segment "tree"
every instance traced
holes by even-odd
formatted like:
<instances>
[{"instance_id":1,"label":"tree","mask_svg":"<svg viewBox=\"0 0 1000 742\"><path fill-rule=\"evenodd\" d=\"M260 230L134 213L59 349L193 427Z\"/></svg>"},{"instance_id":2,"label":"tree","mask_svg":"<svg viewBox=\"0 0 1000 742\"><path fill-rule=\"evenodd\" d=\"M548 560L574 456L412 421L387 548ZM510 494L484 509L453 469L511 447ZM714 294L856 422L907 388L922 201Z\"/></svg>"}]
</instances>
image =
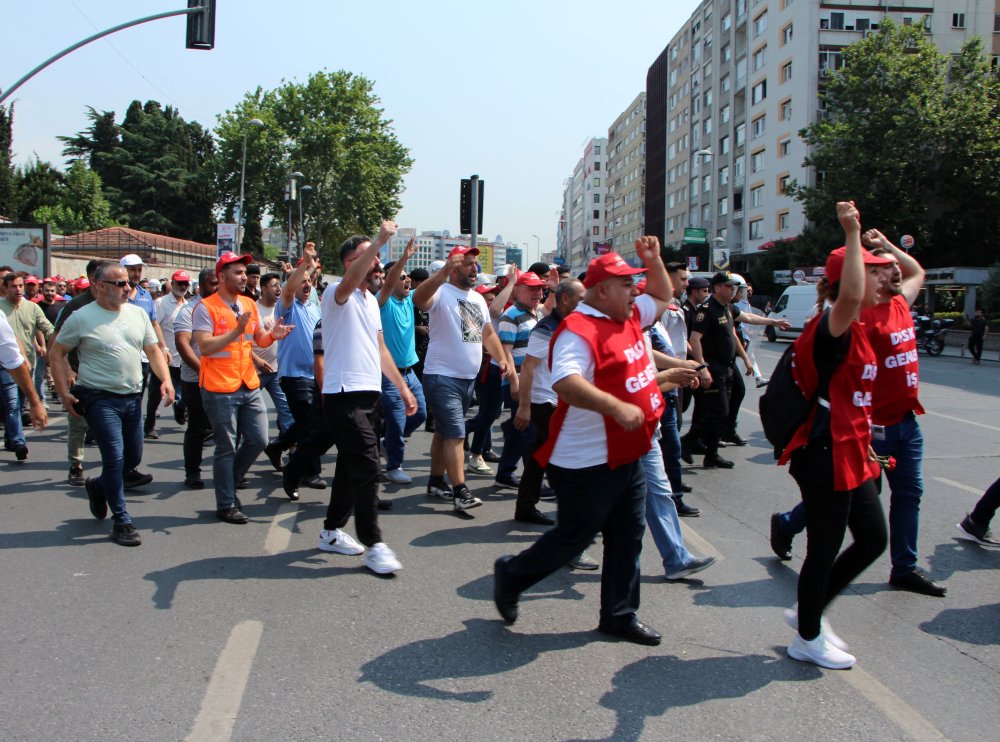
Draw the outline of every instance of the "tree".
<instances>
[{"instance_id":1,"label":"tree","mask_svg":"<svg viewBox=\"0 0 1000 742\"><path fill-rule=\"evenodd\" d=\"M34 212L43 207L59 205L65 188L65 177L50 163L41 161L36 155L35 159L22 166L15 168L14 173L13 219L24 221L30 220Z\"/></svg>"},{"instance_id":2,"label":"tree","mask_svg":"<svg viewBox=\"0 0 1000 742\"><path fill-rule=\"evenodd\" d=\"M814 222L818 234L828 236L836 230L835 201L850 199L857 201L865 225L876 226L888 235L914 234L919 249L938 263L952 261L980 265L998 258L996 239L1000 201L995 200L1000 168L997 122L998 84L978 41L970 41L952 63L932 45L920 26L898 27L885 19L878 32L843 49L843 68L828 72L823 97L827 116L799 132L810 149L805 163L822 174L816 187L793 183L790 193L804 204L807 218ZM953 239L956 228L964 236L961 245Z\"/></svg>"},{"instance_id":3,"label":"tree","mask_svg":"<svg viewBox=\"0 0 1000 742\"><path fill-rule=\"evenodd\" d=\"M326 270L336 270L340 263L336 250L342 240L353 233L374 233L383 219L392 218L401 206L402 178L412 165L407 149L399 143L373 92L374 84L366 78L345 71L313 73L305 83L286 82L274 91L248 93L237 107L223 115L215 131L220 143L219 191L231 205L238 199L240 165L246 120L256 117L266 122L263 129L248 135L246 216L268 209L276 223L288 226L284 192L290 173L300 170L313 190L301 201L307 227L305 238L316 241ZM298 224L298 205L292 211L293 226Z\"/></svg>"},{"instance_id":4,"label":"tree","mask_svg":"<svg viewBox=\"0 0 1000 742\"><path fill-rule=\"evenodd\" d=\"M15 209L14 198L15 189L12 162L12 135L13 103L8 107L0 106L0 216L6 216L13 218Z\"/></svg>"},{"instance_id":5,"label":"tree","mask_svg":"<svg viewBox=\"0 0 1000 742\"><path fill-rule=\"evenodd\" d=\"M65 184L58 204L43 206L35 209L32 214L32 219L37 222L51 224L57 234L73 234L105 228L117 224L110 216L110 204L104 196L100 177L86 166L84 160L78 159L73 161L69 169L64 175Z\"/></svg>"}]
</instances>

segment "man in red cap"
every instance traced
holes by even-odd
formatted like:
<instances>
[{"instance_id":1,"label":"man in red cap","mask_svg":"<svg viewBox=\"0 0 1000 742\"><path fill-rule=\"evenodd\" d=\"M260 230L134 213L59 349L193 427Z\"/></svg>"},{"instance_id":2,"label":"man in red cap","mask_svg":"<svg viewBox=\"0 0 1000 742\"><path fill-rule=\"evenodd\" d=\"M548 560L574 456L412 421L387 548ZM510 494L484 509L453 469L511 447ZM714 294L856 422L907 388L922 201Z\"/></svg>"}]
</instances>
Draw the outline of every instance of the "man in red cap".
<instances>
[{"instance_id":1,"label":"man in red cap","mask_svg":"<svg viewBox=\"0 0 1000 742\"><path fill-rule=\"evenodd\" d=\"M427 403L435 419L435 431L431 449L431 467L427 495L452 501L455 510L467 510L481 505L482 501L470 493L465 481L463 443L466 434L465 415L471 403L475 381L481 365L483 347L497 361L500 374L506 376L512 372L497 334L489 320L489 309L482 296L475 290L478 249L460 246L452 250L445 265L428 278L413 294L414 307L428 312L430 340L424 367L423 382ZM445 482L446 472L452 486Z\"/></svg>"},{"instance_id":2,"label":"man in red cap","mask_svg":"<svg viewBox=\"0 0 1000 742\"><path fill-rule=\"evenodd\" d=\"M213 473L218 518L226 523L245 524L249 519L240 509L236 489L268 442L267 433L268 423L259 380L252 358L252 343L264 348L287 336L293 327L283 325L280 320L268 331L262 327L255 302L243 295L247 280L246 268L253 256L226 252L216 262L219 290L196 305L192 317L193 338L201 350L200 381L205 412L212 424L215 446Z\"/></svg>"},{"instance_id":3,"label":"man in red cap","mask_svg":"<svg viewBox=\"0 0 1000 742\"><path fill-rule=\"evenodd\" d=\"M553 334L551 379L560 401L550 423L550 437L535 456L546 468L558 500L558 522L531 547L517 556L503 556L495 562L494 602L503 619L509 624L517 620L519 594L562 566L588 546L599 531L604 533L604 563L598 631L649 646L660 644L661 636L636 618L639 601L639 557L643 538L646 489L641 457L650 450L653 434L665 405L641 328L662 315L672 294L671 285L660 256L659 242L654 236L637 239L635 248L646 269L632 268L615 252L591 260L584 282L586 297ZM640 296L632 276L648 270L646 293Z\"/></svg>"}]
</instances>

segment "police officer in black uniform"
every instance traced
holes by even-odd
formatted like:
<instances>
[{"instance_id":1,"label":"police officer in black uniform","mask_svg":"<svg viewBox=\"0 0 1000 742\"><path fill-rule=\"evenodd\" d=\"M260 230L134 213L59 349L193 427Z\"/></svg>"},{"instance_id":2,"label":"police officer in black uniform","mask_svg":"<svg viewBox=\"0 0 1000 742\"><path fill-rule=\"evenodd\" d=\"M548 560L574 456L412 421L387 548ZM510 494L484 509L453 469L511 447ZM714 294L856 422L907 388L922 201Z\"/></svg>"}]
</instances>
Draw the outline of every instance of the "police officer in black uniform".
<instances>
[{"instance_id":1,"label":"police officer in black uniform","mask_svg":"<svg viewBox=\"0 0 1000 742\"><path fill-rule=\"evenodd\" d=\"M693 322L697 307L706 301L709 295L710 285L709 280L701 277L690 277L687 285L685 300L681 307L684 314L687 330L687 335L690 339ZM692 453L702 454L705 452L704 445L696 434L692 436L685 436L682 442L682 459L689 465L693 463ZM694 397L691 387L684 387L681 392L682 398L681 408L678 412L678 425L682 424L682 417L687 411ZM693 412L691 428L697 432L698 426L699 410L696 402Z\"/></svg>"}]
</instances>

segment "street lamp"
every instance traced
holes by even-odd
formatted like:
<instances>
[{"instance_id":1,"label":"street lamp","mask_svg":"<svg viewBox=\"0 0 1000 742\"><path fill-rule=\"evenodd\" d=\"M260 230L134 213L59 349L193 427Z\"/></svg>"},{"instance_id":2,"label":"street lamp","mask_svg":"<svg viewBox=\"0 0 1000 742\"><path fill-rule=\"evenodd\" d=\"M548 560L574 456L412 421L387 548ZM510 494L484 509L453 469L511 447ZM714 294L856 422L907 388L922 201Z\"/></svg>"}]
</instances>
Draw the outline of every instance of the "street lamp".
<instances>
[{"instance_id":1,"label":"street lamp","mask_svg":"<svg viewBox=\"0 0 1000 742\"><path fill-rule=\"evenodd\" d=\"M247 122L244 128L241 171L240 190L237 220L237 250L242 249L244 216L243 212L244 206L245 187L247 146L249 127L261 128L265 125L263 121L257 118L253 118Z\"/></svg>"},{"instance_id":2,"label":"street lamp","mask_svg":"<svg viewBox=\"0 0 1000 742\"><path fill-rule=\"evenodd\" d=\"M290 174L285 193L285 200L287 207L287 243L289 258L293 257L292 246L292 229L293 225L292 216L292 206L293 202L297 201L297 181L305 177L300 171L295 171Z\"/></svg>"},{"instance_id":3,"label":"street lamp","mask_svg":"<svg viewBox=\"0 0 1000 742\"><path fill-rule=\"evenodd\" d=\"M540 260L540 237L536 234L530 235L536 239L536 261Z\"/></svg>"},{"instance_id":4,"label":"street lamp","mask_svg":"<svg viewBox=\"0 0 1000 742\"><path fill-rule=\"evenodd\" d=\"M305 229L303 215L303 206L304 194L313 191L313 186L309 185L304 185L299 188L300 199L298 199L299 219L299 237L298 242L300 249L300 254L302 254L305 242Z\"/></svg>"}]
</instances>

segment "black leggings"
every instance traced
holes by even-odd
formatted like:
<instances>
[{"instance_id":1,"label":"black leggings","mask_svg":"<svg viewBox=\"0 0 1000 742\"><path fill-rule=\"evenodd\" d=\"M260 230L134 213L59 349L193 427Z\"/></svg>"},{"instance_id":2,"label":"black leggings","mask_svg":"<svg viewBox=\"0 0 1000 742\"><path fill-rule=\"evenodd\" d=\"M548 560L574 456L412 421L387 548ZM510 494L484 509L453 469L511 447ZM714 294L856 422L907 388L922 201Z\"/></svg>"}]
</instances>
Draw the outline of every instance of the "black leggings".
<instances>
[{"instance_id":1,"label":"black leggings","mask_svg":"<svg viewBox=\"0 0 1000 742\"><path fill-rule=\"evenodd\" d=\"M805 510L807 538L807 551L798 582L798 603L799 633L805 641L814 639L820 634L820 620L826 607L838 595L885 550L887 543L887 527L875 480L869 480L851 491L835 491L832 455L830 447L814 444L796 451L791 458L790 472L800 489ZM848 548L840 552L848 528L855 539Z\"/></svg>"}]
</instances>

